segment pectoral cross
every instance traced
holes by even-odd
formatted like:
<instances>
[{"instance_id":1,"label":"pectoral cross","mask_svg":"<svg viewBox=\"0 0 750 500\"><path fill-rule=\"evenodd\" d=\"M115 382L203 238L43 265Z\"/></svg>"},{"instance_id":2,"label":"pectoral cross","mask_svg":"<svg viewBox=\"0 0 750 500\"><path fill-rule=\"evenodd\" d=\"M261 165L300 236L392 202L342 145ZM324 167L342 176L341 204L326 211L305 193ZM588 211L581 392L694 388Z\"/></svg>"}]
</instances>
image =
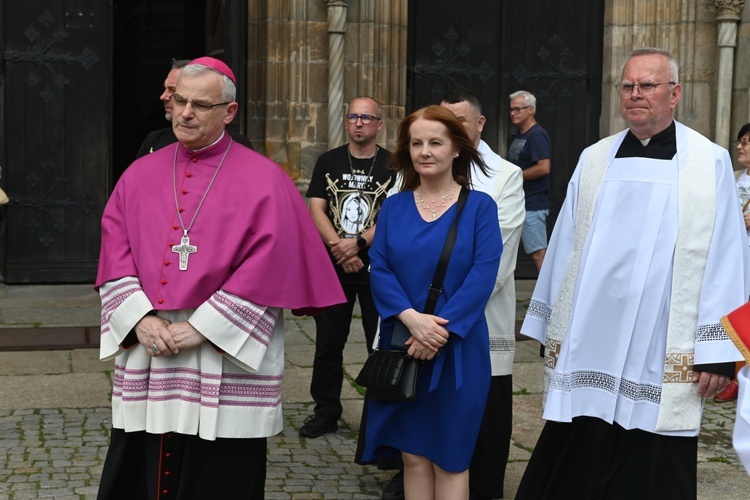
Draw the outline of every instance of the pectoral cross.
<instances>
[{"instance_id":1,"label":"pectoral cross","mask_svg":"<svg viewBox=\"0 0 750 500\"><path fill-rule=\"evenodd\" d=\"M188 258L189 254L197 252L197 246L190 245L190 240L186 230L185 229L180 245L176 245L172 247L172 252L180 254L179 261L179 270L184 271L188 269Z\"/></svg>"}]
</instances>

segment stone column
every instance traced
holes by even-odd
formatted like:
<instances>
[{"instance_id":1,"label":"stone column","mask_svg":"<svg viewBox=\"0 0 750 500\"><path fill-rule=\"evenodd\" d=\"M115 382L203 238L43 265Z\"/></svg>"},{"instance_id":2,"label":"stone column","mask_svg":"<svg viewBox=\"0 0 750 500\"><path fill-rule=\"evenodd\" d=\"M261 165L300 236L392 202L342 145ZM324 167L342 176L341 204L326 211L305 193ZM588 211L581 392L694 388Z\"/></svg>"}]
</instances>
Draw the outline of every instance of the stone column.
<instances>
[{"instance_id":1,"label":"stone column","mask_svg":"<svg viewBox=\"0 0 750 500\"><path fill-rule=\"evenodd\" d=\"M328 148L332 149L343 144L344 136L343 121L342 117L344 88L344 42L346 30L346 22L348 2L341 0L327 0L328 26L327 30L329 34L329 87L328 110Z\"/></svg>"},{"instance_id":2,"label":"stone column","mask_svg":"<svg viewBox=\"0 0 750 500\"><path fill-rule=\"evenodd\" d=\"M718 13L716 19L718 26L717 44L719 48L719 53L717 73L717 100L714 141L722 146L730 149L730 125L732 106L732 95L734 48L736 47L737 27L744 4L744 0L714 0Z\"/></svg>"}]
</instances>

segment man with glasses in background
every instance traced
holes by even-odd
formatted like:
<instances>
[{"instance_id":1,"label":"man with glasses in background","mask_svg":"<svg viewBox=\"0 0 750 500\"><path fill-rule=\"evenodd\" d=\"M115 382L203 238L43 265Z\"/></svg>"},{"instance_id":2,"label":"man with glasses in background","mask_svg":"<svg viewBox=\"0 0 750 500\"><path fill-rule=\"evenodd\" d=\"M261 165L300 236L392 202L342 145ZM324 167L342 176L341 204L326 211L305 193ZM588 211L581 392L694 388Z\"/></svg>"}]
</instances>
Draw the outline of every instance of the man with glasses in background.
<instances>
[{"instance_id":1,"label":"man with glasses in background","mask_svg":"<svg viewBox=\"0 0 750 500\"><path fill-rule=\"evenodd\" d=\"M346 127L349 143L324 153L317 160L306 196L309 198L309 209L321 237L328 249L348 301L316 317L316 345L310 391L315 403L314 414L307 419L299 431L300 437L315 438L338 429L338 421L343 411L340 399L343 380L343 351L349 335L354 305L358 297L368 352L371 350L377 328L378 316L370 290L369 260L368 251L373 238L377 215L389 189L394 181L395 173L387 168L390 152L377 145L377 134L383 127L381 106L371 97L358 97L351 102L346 117Z\"/></svg>"},{"instance_id":2,"label":"man with glasses in background","mask_svg":"<svg viewBox=\"0 0 750 500\"><path fill-rule=\"evenodd\" d=\"M547 236L546 219L549 213L549 177L551 161L551 143L548 134L535 120L536 100L535 95L523 90L510 94L510 120L518 129L509 148L507 159L522 169L524 184L526 214L521 236L524 250L532 259L538 272L541 268L547 247Z\"/></svg>"},{"instance_id":3,"label":"man with glasses in background","mask_svg":"<svg viewBox=\"0 0 750 500\"><path fill-rule=\"evenodd\" d=\"M543 417L546 421L515 498L667 498L696 499L698 437L705 398L724 389L734 374L734 362L743 359L720 322L723 315L746 302L749 290L746 267L748 246L728 151L673 119L682 92L676 60L663 49L645 48L633 51L623 67L617 89L622 117L629 128L584 149L570 183L521 332L545 345L545 391Z\"/></svg>"}]
</instances>

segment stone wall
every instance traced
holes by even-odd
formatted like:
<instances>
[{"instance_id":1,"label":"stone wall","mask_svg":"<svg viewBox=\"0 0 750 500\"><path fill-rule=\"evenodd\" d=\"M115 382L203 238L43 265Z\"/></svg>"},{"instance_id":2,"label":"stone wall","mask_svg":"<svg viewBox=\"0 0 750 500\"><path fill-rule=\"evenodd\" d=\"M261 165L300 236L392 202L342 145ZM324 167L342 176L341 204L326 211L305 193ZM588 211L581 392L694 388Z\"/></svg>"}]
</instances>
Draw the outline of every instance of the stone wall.
<instances>
[{"instance_id":1,"label":"stone wall","mask_svg":"<svg viewBox=\"0 0 750 500\"><path fill-rule=\"evenodd\" d=\"M745 124L750 122L750 10L746 8L742 11L741 20L738 27L737 46L735 54L735 58L732 99L732 116L730 138L735 140L741 127ZM735 148L730 148L733 158L737 158Z\"/></svg>"},{"instance_id":2,"label":"stone wall","mask_svg":"<svg viewBox=\"0 0 750 500\"><path fill-rule=\"evenodd\" d=\"M605 29L603 57L603 69L602 118L600 124L600 135L606 136L623 129L625 125L619 112L619 98L614 87L619 80L622 65L632 49L648 46L660 47L671 52L680 64L680 81L683 87L682 98L676 109L676 117L680 121L709 137L713 137L715 108L715 80L717 53L716 9L713 0L606 0Z\"/></svg>"},{"instance_id":3,"label":"stone wall","mask_svg":"<svg viewBox=\"0 0 750 500\"><path fill-rule=\"evenodd\" d=\"M358 95L370 95L383 105L385 125L378 142L390 149L394 148L397 124L404 115L406 92L408 0L248 0L248 135L264 154L283 166L302 189L308 180L318 155L328 149L329 111L329 58L328 7L334 4L347 10L343 50L343 109L335 109L335 118L340 117L342 127L346 104ZM733 8L741 13L743 2L739 0L605 0L602 111L599 134L606 136L624 128L614 87L619 79L622 64L630 51L637 47L656 46L671 51L680 63L680 78L683 88L682 98L676 112L677 119L713 139L716 123L718 73L717 18L720 9ZM730 140L735 138L740 126L750 121L750 40L750 14L742 13L734 62L731 96ZM724 145L734 154L733 140Z\"/></svg>"},{"instance_id":4,"label":"stone wall","mask_svg":"<svg viewBox=\"0 0 750 500\"><path fill-rule=\"evenodd\" d=\"M302 188L308 182L317 157L328 148L329 37L327 19L328 4L333 3L347 8L344 54L343 85L344 107L334 111L343 128L347 102L360 95L369 95L381 103L384 113L385 125L378 142L392 150L398 122L404 115L406 76L406 36L407 0L393 0L327 1L323 0L248 0L248 120L248 135L264 154L281 165Z\"/></svg>"}]
</instances>

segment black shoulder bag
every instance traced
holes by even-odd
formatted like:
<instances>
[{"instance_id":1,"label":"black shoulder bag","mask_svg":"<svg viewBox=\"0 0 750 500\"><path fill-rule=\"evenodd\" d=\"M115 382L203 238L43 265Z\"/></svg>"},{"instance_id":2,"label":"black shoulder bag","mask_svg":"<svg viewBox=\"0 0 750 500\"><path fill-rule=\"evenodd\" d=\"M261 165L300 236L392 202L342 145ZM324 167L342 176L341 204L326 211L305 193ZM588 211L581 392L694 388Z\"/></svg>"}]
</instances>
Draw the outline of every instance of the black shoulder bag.
<instances>
[{"instance_id":1,"label":"black shoulder bag","mask_svg":"<svg viewBox=\"0 0 750 500\"><path fill-rule=\"evenodd\" d=\"M416 399L416 391L419 360L415 359L408 355L405 349L388 350L376 349L371 353L355 381L361 386L367 388L367 396L372 399L386 401L410 401ZM465 204L469 192L467 188L462 187L457 203L456 216L450 229L443 247L438 265L430 287L424 310L428 314L433 314L437 300L441 293L447 267L456 239L458 218ZM405 342L411 335L408 329L402 322L396 320L396 325L394 329L394 337L401 337Z\"/></svg>"}]
</instances>

